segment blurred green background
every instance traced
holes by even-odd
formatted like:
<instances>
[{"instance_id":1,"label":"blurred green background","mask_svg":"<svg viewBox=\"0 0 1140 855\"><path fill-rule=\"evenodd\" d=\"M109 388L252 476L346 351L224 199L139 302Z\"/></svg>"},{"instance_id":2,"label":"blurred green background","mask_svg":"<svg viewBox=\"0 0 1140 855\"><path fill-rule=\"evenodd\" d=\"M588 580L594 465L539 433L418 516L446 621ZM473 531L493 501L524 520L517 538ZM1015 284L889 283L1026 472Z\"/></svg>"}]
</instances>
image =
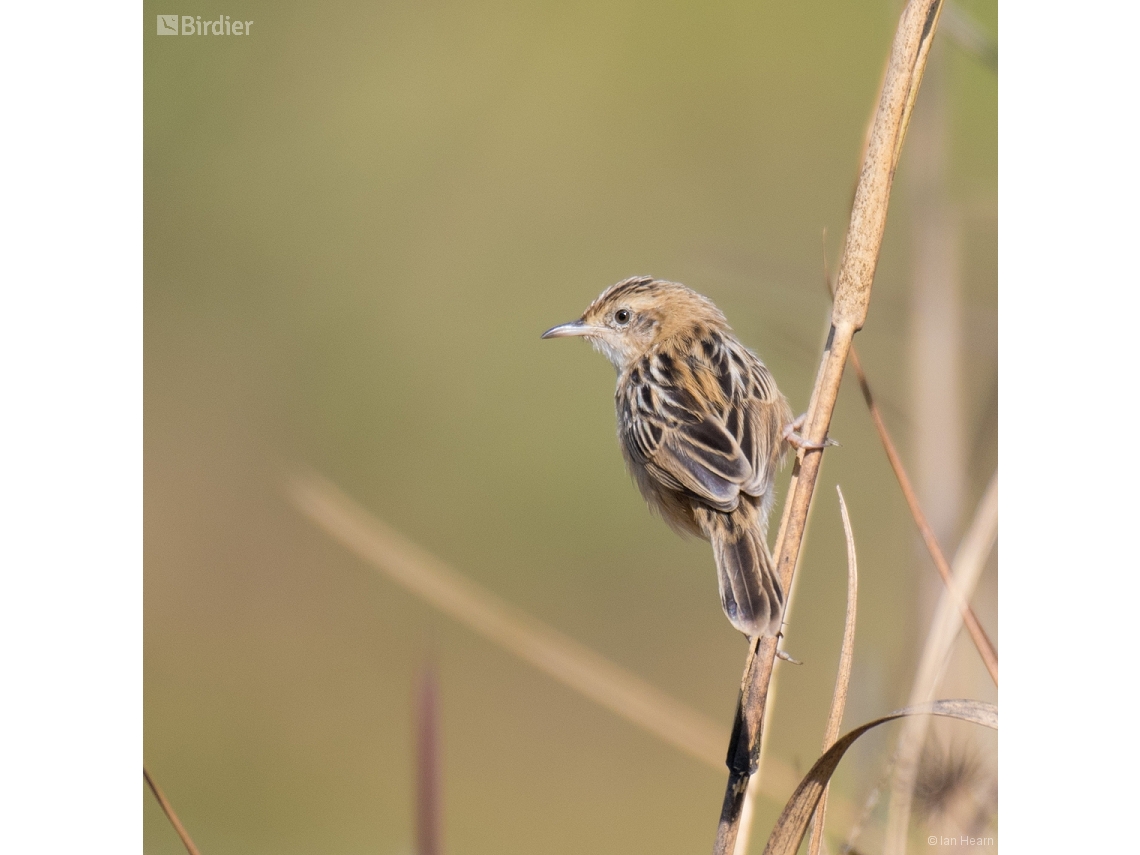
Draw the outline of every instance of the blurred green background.
<instances>
[{"instance_id":1,"label":"blurred green background","mask_svg":"<svg viewBox=\"0 0 1140 855\"><path fill-rule=\"evenodd\" d=\"M645 272L685 283L711 297L770 367L798 413L805 409L827 320L822 248L836 267L864 134L900 8L895 2L864 3L429 3L239 3L192 10L145 3L145 759L204 853L410 853L413 849L413 689L426 662L439 668L445 852L459 853L706 852L712 841L726 777L667 746L470 632L375 573L292 509L281 483L290 466L311 465L395 528L487 588L729 727L746 646L721 613L709 546L680 539L649 514L624 470L615 436L612 368L581 341L539 341L543 329L574 317L608 284ZM819 752L842 634L846 569L834 484L844 486L860 553L860 619L846 728L905 703L937 587L852 376L842 390L821 480L784 646L804 665L779 667L767 750L804 772ZM997 76L940 32L935 50L943 92L946 148L943 200L959 228L961 499L941 527L950 554L997 462ZM914 153L904 150L868 323L856 342L905 459L914 451L912 306ZM863 741L842 765L834 792L859 806L883 774L891 731ZM172 12L255 21L248 37L157 37L156 14ZM956 653L948 694L997 699L968 643ZM147 793L145 849L155 855L183 850ZM974 600L984 625L997 638L995 557ZM996 33L996 1L960 3L987 33ZM758 853L780 806L760 800L752 849ZM967 729L956 735L993 767L993 737Z\"/></svg>"}]
</instances>

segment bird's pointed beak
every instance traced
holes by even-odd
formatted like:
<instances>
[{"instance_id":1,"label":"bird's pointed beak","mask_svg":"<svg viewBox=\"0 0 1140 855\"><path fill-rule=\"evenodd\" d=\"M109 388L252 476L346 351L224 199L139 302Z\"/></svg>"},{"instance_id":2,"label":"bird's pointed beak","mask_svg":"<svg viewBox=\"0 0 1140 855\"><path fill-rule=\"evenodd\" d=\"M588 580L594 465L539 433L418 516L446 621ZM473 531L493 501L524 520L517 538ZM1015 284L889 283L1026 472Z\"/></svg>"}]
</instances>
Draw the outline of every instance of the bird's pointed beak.
<instances>
[{"instance_id":1,"label":"bird's pointed beak","mask_svg":"<svg viewBox=\"0 0 1140 855\"><path fill-rule=\"evenodd\" d=\"M593 326L580 319L552 327L542 334L541 338L546 339L562 337L581 336L586 336L591 334L596 330Z\"/></svg>"}]
</instances>

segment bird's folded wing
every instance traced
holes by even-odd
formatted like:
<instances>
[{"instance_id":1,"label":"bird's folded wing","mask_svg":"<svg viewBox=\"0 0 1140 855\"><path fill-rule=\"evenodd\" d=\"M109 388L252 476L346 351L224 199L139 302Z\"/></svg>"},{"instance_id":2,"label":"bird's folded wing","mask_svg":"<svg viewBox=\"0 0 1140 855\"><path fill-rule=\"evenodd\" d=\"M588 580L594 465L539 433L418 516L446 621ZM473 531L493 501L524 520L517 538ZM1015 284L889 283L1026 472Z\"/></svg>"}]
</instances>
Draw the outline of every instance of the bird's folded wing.
<instances>
[{"instance_id":1,"label":"bird's folded wing","mask_svg":"<svg viewBox=\"0 0 1140 855\"><path fill-rule=\"evenodd\" d=\"M698 412L688 408L682 409L674 398L656 413L634 408L627 414L627 439L652 477L670 489L684 489L716 510L728 512L736 508L741 485L753 481L752 465L737 441L716 414Z\"/></svg>"},{"instance_id":2,"label":"bird's folded wing","mask_svg":"<svg viewBox=\"0 0 1140 855\"><path fill-rule=\"evenodd\" d=\"M741 484L741 491L753 496L763 496L770 485L774 463L779 463L773 460L773 443L783 425L778 422L783 408L753 397L747 397L731 403L725 419L727 430L736 440L744 457L749 463L749 476Z\"/></svg>"}]
</instances>

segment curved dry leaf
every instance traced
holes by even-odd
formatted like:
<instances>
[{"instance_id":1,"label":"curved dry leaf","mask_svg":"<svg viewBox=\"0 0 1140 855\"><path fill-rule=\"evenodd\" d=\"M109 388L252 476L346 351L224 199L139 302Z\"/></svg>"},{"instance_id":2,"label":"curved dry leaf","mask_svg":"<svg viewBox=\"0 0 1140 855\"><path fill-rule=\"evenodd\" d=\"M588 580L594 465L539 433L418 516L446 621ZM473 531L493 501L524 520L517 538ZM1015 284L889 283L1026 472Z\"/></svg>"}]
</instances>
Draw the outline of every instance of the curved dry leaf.
<instances>
[{"instance_id":1,"label":"curved dry leaf","mask_svg":"<svg viewBox=\"0 0 1140 855\"><path fill-rule=\"evenodd\" d=\"M846 751L861 735L880 725L906 716L927 714L953 718L997 729L997 706L980 701L959 699L936 701L903 709L867 723L846 734L818 759L793 794L775 825L764 851L764 855L794 855L802 841L813 813L828 782Z\"/></svg>"}]
</instances>

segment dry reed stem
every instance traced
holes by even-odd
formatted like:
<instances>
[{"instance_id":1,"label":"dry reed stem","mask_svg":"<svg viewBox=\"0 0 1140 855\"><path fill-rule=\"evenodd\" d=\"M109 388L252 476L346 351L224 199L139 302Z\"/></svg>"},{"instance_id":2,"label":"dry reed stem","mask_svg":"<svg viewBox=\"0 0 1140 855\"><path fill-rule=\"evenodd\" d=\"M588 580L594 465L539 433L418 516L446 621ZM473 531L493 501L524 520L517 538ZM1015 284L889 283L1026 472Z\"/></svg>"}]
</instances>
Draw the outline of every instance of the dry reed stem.
<instances>
[{"instance_id":1,"label":"dry reed stem","mask_svg":"<svg viewBox=\"0 0 1140 855\"><path fill-rule=\"evenodd\" d=\"M369 513L328 480L312 473L291 477L286 488L294 506L321 529L389 579L467 627L635 725L647 731L714 770L723 770L725 733L716 722L660 691L640 678L486 591ZM774 760L766 765L766 775L758 793L782 805L800 777L789 765ZM837 812L848 818L854 816L851 804L842 801Z\"/></svg>"},{"instance_id":2,"label":"dry reed stem","mask_svg":"<svg viewBox=\"0 0 1140 855\"><path fill-rule=\"evenodd\" d=\"M841 489L836 485L846 542L848 569L847 592L847 604L841 652L832 702L822 747L823 754L827 752L838 738L846 703L852 667L856 621L858 576L855 543L847 507ZM815 813L809 844L809 855L819 855L822 846L829 792L829 783L824 789Z\"/></svg>"},{"instance_id":3,"label":"dry reed stem","mask_svg":"<svg viewBox=\"0 0 1140 855\"><path fill-rule=\"evenodd\" d=\"M144 766L144 779L154 795L163 811L190 855L200 855L199 851L194 844L188 833L175 812L172 806Z\"/></svg>"},{"instance_id":4,"label":"dry reed stem","mask_svg":"<svg viewBox=\"0 0 1140 855\"><path fill-rule=\"evenodd\" d=\"M840 267L830 331L806 415L803 435L809 444L822 444L826 437L853 337L865 321L888 209L891 184L941 8L941 0L910 0L901 16L861 168ZM730 772L713 851L715 855L727 855L734 850L747 785L757 766L764 712L778 639L760 636L752 641L744 672L739 705L727 759ZM822 457L821 450L802 450L798 453L775 550L777 568L785 591L790 590Z\"/></svg>"},{"instance_id":5,"label":"dry reed stem","mask_svg":"<svg viewBox=\"0 0 1140 855\"><path fill-rule=\"evenodd\" d=\"M851 361L872 419L919 532L936 568L952 598L994 684L998 686L998 657L992 642L982 627L969 603L969 597L955 587L952 570L922 509L916 493L875 401L857 352L852 348Z\"/></svg>"},{"instance_id":6,"label":"dry reed stem","mask_svg":"<svg viewBox=\"0 0 1140 855\"><path fill-rule=\"evenodd\" d=\"M906 839L919 761L929 727L929 718L917 717L906 720L902 727L894 756L892 785L884 850L885 855L902 855L906 849ZM955 598L945 589L939 600L916 672L907 706L913 706L932 700L937 693L951 656L953 643L963 625ZM954 558L953 577L956 589L967 597L971 595L978 582L997 537L998 523L998 473L995 471Z\"/></svg>"}]
</instances>

